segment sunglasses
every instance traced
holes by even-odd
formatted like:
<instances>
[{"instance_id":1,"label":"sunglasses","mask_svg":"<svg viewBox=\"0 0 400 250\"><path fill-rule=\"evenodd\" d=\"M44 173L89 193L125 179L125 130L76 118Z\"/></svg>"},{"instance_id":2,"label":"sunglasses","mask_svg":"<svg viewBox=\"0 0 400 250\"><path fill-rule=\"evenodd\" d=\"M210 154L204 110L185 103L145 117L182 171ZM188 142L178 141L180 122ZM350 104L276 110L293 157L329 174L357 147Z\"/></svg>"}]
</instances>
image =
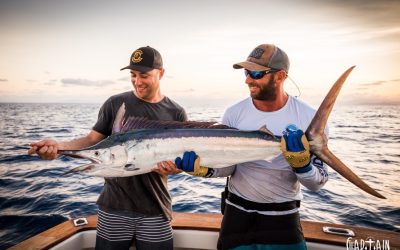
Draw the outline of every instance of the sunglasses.
<instances>
[{"instance_id":1,"label":"sunglasses","mask_svg":"<svg viewBox=\"0 0 400 250\"><path fill-rule=\"evenodd\" d=\"M246 77L249 76L253 79L255 79L255 80L263 78L266 74L273 73L279 71L279 70L274 69L263 71L252 71L245 69L245 73Z\"/></svg>"}]
</instances>

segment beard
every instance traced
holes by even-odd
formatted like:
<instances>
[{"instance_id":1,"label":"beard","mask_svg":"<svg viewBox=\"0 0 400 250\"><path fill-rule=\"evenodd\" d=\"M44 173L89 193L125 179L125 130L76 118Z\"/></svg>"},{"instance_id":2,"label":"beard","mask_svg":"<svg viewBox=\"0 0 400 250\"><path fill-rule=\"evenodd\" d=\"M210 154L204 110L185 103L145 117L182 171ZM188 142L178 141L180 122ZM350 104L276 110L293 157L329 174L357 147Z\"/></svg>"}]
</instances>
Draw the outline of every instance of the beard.
<instances>
[{"instance_id":1,"label":"beard","mask_svg":"<svg viewBox=\"0 0 400 250\"><path fill-rule=\"evenodd\" d=\"M263 86L250 84L249 87L254 86L258 87L259 89L259 91L254 93L251 92L250 94L253 99L263 101L275 101L277 97L276 90L276 86L274 82L274 79L271 77L265 86L264 84Z\"/></svg>"}]
</instances>

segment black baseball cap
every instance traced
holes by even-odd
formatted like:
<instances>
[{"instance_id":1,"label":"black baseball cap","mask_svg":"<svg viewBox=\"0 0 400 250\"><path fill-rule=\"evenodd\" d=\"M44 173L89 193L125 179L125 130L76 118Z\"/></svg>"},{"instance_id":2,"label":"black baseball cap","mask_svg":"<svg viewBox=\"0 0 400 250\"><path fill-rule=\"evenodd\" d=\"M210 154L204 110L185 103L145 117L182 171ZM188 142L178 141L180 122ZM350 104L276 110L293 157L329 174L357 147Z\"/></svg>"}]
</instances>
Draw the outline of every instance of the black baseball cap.
<instances>
[{"instance_id":1,"label":"black baseball cap","mask_svg":"<svg viewBox=\"0 0 400 250\"><path fill-rule=\"evenodd\" d=\"M149 46L145 46L135 50L132 54L130 58L130 64L127 66L121 69L121 70L128 69L137 70L141 72L147 72L154 69L161 69L163 66L162 58L159 52L155 49Z\"/></svg>"}]
</instances>

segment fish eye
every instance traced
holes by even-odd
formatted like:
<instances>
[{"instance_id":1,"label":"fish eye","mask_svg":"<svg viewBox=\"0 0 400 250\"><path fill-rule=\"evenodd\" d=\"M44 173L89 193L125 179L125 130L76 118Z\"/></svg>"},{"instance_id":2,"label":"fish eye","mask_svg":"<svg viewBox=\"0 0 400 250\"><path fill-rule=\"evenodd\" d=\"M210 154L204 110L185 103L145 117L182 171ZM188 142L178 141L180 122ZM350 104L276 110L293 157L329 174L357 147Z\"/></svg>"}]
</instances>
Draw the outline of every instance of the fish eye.
<instances>
[{"instance_id":1,"label":"fish eye","mask_svg":"<svg viewBox=\"0 0 400 250\"><path fill-rule=\"evenodd\" d=\"M95 151L94 154L95 156L99 156L99 152L97 151Z\"/></svg>"}]
</instances>

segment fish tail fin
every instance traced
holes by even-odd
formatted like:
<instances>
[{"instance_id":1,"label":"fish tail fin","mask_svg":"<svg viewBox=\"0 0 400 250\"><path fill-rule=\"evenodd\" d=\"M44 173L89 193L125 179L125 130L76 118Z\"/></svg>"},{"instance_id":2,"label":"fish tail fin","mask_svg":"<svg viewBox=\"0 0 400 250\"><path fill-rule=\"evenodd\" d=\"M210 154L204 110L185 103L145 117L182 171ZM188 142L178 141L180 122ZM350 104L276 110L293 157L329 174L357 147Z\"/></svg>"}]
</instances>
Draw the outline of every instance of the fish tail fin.
<instances>
[{"instance_id":1,"label":"fish tail fin","mask_svg":"<svg viewBox=\"0 0 400 250\"><path fill-rule=\"evenodd\" d=\"M372 188L367 184L363 181L353 172L339 159L327 148L326 148L320 156L321 160L323 161L330 166L337 172L344 177L349 180L355 185L370 194L383 199L387 199L385 197Z\"/></svg>"},{"instance_id":2,"label":"fish tail fin","mask_svg":"<svg viewBox=\"0 0 400 250\"><path fill-rule=\"evenodd\" d=\"M377 197L385 199L385 197L378 193L362 180L349 168L342 162L328 149L326 136L324 132L328 119L338 95L345 81L355 66L352 66L342 74L327 94L306 131L305 134L310 144L310 151L341 175L355 185L366 192Z\"/></svg>"}]
</instances>

